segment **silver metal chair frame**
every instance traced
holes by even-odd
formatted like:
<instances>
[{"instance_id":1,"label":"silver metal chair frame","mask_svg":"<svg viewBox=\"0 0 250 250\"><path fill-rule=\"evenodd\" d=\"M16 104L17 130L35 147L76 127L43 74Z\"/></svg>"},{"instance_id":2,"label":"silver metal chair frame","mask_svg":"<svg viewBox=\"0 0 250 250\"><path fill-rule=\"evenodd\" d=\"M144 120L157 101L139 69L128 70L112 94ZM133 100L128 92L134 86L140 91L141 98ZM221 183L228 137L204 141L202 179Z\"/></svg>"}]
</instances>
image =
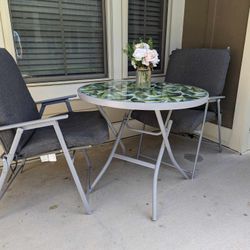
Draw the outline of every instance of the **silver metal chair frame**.
<instances>
[{"instance_id":1,"label":"silver metal chair frame","mask_svg":"<svg viewBox=\"0 0 250 250\"><path fill-rule=\"evenodd\" d=\"M9 152L4 154L2 157L3 161L3 168L0 177L0 200L8 188L17 175L23 168L25 164L26 159L16 159L16 151L20 141L22 135L25 130L38 129L44 127L53 126L54 130L56 134L60 144L67 163L81 198L84 207L87 214L91 214L91 209L85 193L76 170L74 164L74 152L77 149L70 149L73 150L73 155L72 159L66 144L61 130L59 126L58 121L63 119L67 119L69 115L61 115L43 119L42 119L19 123L0 127L0 131L12 129L16 129L16 133ZM40 115L42 116L47 105L65 102L69 111L73 111L72 110L69 99L76 96L74 95L58 98L41 101L36 104L41 104ZM90 187L90 177L91 163L85 148L89 148L91 146L87 146L82 148L83 150L83 154L86 160L88 167L88 191ZM15 166L11 163L16 160Z\"/></svg>"},{"instance_id":2,"label":"silver metal chair frame","mask_svg":"<svg viewBox=\"0 0 250 250\"><path fill-rule=\"evenodd\" d=\"M37 105L41 105L40 110L39 112L41 116L42 116L45 110L45 109L48 105L52 105L60 103L65 103L69 112L73 112L70 102L70 99L77 97L77 95L67 95L69 96L65 96L56 98L48 99L36 102Z\"/></svg>"},{"instance_id":3,"label":"silver metal chair frame","mask_svg":"<svg viewBox=\"0 0 250 250\"><path fill-rule=\"evenodd\" d=\"M215 103L216 101L217 107L217 115L218 135L218 140L219 152L222 152L221 133L221 125L222 119L221 108L220 104L221 100L225 98L225 96L215 96L213 97L209 97L209 99L206 105L205 106L204 112L203 121L201 125L201 128L199 132L199 136L198 143L195 156L195 159L192 171L192 179L194 179L200 150L202 140L203 136L204 127L206 120L207 113L209 104L211 103ZM142 149L143 136L145 133L141 132L138 130L136 131L141 133L140 136L138 148L137 153L137 159L139 159L141 155L141 157L156 161L157 160L141 153ZM171 164L165 162L161 162L166 165L171 166ZM142 132L143 131L145 131L145 124L143 124ZM146 133L149 134L151 133Z\"/></svg>"}]
</instances>

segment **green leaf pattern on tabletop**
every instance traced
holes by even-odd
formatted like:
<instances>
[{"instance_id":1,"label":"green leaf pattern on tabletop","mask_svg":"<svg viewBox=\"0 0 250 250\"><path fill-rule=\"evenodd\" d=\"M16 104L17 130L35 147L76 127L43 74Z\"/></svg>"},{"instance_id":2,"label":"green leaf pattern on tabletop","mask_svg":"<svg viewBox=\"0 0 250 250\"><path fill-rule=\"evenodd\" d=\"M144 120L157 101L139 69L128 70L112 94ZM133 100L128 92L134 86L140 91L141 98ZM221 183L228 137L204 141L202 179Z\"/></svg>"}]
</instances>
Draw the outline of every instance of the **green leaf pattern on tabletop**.
<instances>
[{"instance_id":1,"label":"green leaf pattern on tabletop","mask_svg":"<svg viewBox=\"0 0 250 250\"><path fill-rule=\"evenodd\" d=\"M89 96L107 100L120 101L137 102L144 103L149 102L153 103L172 102L179 102L190 101L202 98L208 96L208 92L204 90L197 87L186 85L173 83L157 82L152 83L150 88L142 89L136 88L136 85L134 81L110 81L108 82L104 82L89 84L84 86L80 88L81 93L83 93Z\"/></svg>"}]
</instances>

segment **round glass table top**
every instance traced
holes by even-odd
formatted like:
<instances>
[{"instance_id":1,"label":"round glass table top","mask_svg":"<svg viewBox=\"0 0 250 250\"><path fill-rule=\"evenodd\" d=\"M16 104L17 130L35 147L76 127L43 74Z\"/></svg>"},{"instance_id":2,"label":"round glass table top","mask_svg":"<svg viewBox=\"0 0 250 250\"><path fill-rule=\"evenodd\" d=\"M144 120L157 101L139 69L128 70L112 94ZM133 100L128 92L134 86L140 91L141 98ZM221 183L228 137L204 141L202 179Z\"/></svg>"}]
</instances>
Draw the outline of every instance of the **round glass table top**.
<instances>
[{"instance_id":1,"label":"round glass table top","mask_svg":"<svg viewBox=\"0 0 250 250\"><path fill-rule=\"evenodd\" d=\"M144 89L137 88L135 81L109 81L107 82L92 83L83 86L78 89L78 93L80 98L86 101L97 105L128 109L151 110L160 110L179 109L199 106L207 102L209 95L207 91L200 88L189 85L163 82L156 82L152 83L150 88Z\"/></svg>"}]
</instances>

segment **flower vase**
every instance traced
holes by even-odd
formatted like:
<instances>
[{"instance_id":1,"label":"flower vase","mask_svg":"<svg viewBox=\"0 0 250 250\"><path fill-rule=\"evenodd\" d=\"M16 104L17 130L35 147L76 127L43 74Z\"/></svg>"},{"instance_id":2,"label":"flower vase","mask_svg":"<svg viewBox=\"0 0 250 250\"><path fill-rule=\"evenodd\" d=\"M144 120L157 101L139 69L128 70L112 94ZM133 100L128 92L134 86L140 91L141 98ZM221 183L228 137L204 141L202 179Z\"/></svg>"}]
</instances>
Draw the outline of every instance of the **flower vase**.
<instances>
[{"instance_id":1,"label":"flower vase","mask_svg":"<svg viewBox=\"0 0 250 250\"><path fill-rule=\"evenodd\" d=\"M151 69L149 68L138 68L136 72L136 87L139 88L143 89L148 88L151 86Z\"/></svg>"}]
</instances>

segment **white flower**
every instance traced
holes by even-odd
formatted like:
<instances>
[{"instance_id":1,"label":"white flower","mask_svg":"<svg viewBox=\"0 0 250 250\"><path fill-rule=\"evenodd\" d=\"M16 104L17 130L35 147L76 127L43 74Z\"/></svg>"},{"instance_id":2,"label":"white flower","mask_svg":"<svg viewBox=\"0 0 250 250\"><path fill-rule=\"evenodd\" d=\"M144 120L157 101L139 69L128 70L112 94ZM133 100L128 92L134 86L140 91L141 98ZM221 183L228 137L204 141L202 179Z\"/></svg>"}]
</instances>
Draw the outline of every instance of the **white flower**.
<instances>
[{"instance_id":1,"label":"white flower","mask_svg":"<svg viewBox=\"0 0 250 250\"><path fill-rule=\"evenodd\" d=\"M151 51L149 44L142 42L134 45L134 51L132 55L131 61L131 65L136 69L137 67L142 66L142 64L147 67L156 67L160 60L159 60L157 51L153 49Z\"/></svg>"},{"instance_id":2,"label":"white flower","mask_svg":"<svg viewBox=\"0 0 250 250\"><path fill-rule=\"evenodd\" d=\"M142 59L146 56L147 52L147 49L141 48L136 48L133 54L134 59L137 61L142 61Z\"/></svg>"},{"instance_id":3,"label":"white flower","mask_svg":"<svg viewBox=\"0 0 250 250\"><path fill-rule=\"evenodd\" d=\"M149 45L146 43L142 43L144 42L140 43L139 43L135 45L135 48L138 49L139 48L148 50L149 49L150 49Z\"/></svg>"},{"instance_id":4,"label":"white flower","mask_svg":"<svg viewBox=\"0 0 250 250\"><path fill-rule=\"evenodd\" d=\"M159 60L157 51L153 49L154 50L148 50L145 56L142 61L142 62L145 66L149 66L150 62L153 66L154 67L156 67L158 63L161 60Z\"/></svg>"}]
</instances>

